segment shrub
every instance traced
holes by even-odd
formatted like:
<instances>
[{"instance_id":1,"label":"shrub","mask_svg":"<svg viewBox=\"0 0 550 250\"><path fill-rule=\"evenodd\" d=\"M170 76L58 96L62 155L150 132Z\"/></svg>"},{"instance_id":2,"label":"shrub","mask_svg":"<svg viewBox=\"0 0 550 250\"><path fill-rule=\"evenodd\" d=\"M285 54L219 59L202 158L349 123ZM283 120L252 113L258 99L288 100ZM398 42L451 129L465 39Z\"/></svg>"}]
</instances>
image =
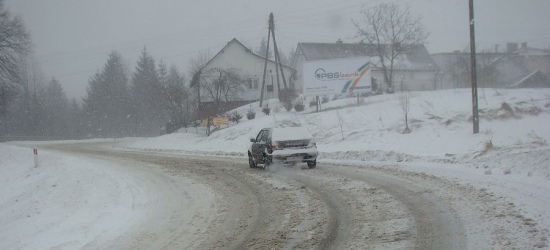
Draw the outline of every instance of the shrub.
<instances>
[{"instance_id":1,"label":"shrub","mask_svg":"<svg viewBox=\"0 0 550 250\"><path fill-rule=\"evenodd\" d=\"M247 115L246 115L248 120L251 120L255 118L255 114L257 114L251 109L249 109L247 113Z\"/></svg>"},{"instance_id":2,"label":"shrub","mask_svg":"<svg viewBox=\"0 0 550 250\"><path fill-rule=\"evenodd\" d=\"M296 103L294 106L294 109L299 112L304 110L305 107L303 103L299 102L300 103Z\"/></svg>"},{"instance_id":3,"label":"shrub","mask_svg":"<svg viewBox=\"0 0 550 250\"><path fill-rule=\"evenodd\" d=\"M481 151L478 153L476 157L480 156L487 153L487 152L495 147L493 144L492 139L493 138L491 138L483 142L482 143L483 147Z\"/></svg>"},{"instance_id":4,"label":"shrub","mask_svg":"<svg viewBox=\"0 0 550 250\"><path fill-rule=\"evenodd\" d=\"M322 102L323 104L329 102L329 97L327 96L323 96L322 98Z\"/></svg>"},{"instance_id":5,"label":"shrub","mask_svg":"<svg viewBox=\"0 0 550 250\"><path fill-rule=\"evenodd\" d=\"M284 106L288 113L293 107L291 102L287 102L289 103L285 103Z\"/></svg>"},{"instance_id":6,"label":"shrub","mask_svg":"<svg viewBox=\"0 0 550 250\"><path fill-rule=\"evenodd\" d=\"M514 112L513 108L507 103L505 102L504 101L501 105L501 109L502 109L511 114L515 113Z\"/></svg>"},{"instance_id":7,"label":"shrub","mask_svg":"<svg viewBox=\"0 0 550 250\"><path fill-rule=\"evenodd\" d=\"M318 104L317 103L315 99L311 101L310 100L309 107L314 107Z\"/></svg>"},{"instance_id":8,"label":"shrub","mask_svg":"<svg viewBox=\"0 0 550 250\"><path fill-rule=\"evenodd\" d=\"M262 108L262 112L266 115L269 116L270 112L270 109L268 105L266 105L266 106Z\"/></svg>"},{"instance_id":9,"label":"shrub","mask_svg":"<svg viewBox=\"0 0 550 250\"><path fill-rule=\"evenodd\" d=\"M282 89L279 94L279 99L284 105L288 112L291 108L292 110L292 100L296 98L297 96L295 92L293 90L289 89Z\"/></svg>"},{"instance_id":10,"label":"shrub","mask_svg":"<svg viewBox=\"0 0 550 250\"><path fill-rule=\"evenodd\" d=\"M231 114L230 119L230 120L237 123L238 124L240 120L241 120L243 116L241 115L236 111L235 111Z\"/></svg>"}]
</instances>

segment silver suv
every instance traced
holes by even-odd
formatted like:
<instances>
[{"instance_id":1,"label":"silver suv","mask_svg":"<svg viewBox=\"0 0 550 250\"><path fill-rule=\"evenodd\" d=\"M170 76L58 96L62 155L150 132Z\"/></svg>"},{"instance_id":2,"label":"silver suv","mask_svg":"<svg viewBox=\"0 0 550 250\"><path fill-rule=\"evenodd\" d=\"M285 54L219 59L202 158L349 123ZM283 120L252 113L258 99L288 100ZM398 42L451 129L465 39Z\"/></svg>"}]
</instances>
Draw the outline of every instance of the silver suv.
<instances>
[{"instance_id":1,"label":"silver suv","mask_svg":"<svg viewBox=\"0 0 550 250\"><path fill-rule=\"evenodd\" d=\"M315 141L307 129L300 127L287 127L285 128L265 128L260 131L256 137L250 139L251 143L248 152L249 164L251 168L260 167L267 169L269 165L275 162L286 164L294 164L298 162L306 162L309 168L315 168L318 153Z\"/></svg>"}]
</instances>

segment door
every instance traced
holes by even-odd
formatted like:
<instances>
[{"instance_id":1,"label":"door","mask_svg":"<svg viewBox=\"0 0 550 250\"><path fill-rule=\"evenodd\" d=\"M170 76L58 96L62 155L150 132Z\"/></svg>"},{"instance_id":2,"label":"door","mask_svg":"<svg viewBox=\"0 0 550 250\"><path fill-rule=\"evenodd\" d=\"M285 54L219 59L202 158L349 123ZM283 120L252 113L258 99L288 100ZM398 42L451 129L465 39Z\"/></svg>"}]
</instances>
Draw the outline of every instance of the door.
<instances>
[{"instance_id":1,"label":"door","mask_svg":"<svg viewBox=\"0 0 550 250\"><path fill-rule=\"evenodd\" d=\"M259 133L256 138L256 140L252 145L252 153L256 162L258 162L262 163L263 157L263 153L265 150L267 146L267 141L269 133L269 129L264 129L259 132Z\"/></svg>"}]
</instances>

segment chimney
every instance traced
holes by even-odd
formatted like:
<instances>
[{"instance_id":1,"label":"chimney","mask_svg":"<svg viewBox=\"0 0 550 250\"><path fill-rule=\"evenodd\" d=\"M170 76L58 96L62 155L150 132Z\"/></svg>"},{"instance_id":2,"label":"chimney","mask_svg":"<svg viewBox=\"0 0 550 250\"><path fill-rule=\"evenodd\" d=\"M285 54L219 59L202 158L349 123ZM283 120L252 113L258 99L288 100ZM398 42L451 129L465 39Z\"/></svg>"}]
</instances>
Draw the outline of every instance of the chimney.
<instances>
[{"instance_id":1,"label":"chimney","mask_svg":"<svg viewBox=\"0 0 550 250\"><path fill-rule=\"evenodd\" d=\"M508 43L506 44L507 46L507 53L512 53L517 52L518 48L518 43Z\"/></svg>"},{"instance_id":2,"label":"chimney","mask_svg":"<svg viewBox=\"0 0 550 250\"><path fill-rule=\"evenodd\" d=\"M522 42L521 45L522 50L523 49L527 49L527 42Z\"/></svg>"}]
</instances>

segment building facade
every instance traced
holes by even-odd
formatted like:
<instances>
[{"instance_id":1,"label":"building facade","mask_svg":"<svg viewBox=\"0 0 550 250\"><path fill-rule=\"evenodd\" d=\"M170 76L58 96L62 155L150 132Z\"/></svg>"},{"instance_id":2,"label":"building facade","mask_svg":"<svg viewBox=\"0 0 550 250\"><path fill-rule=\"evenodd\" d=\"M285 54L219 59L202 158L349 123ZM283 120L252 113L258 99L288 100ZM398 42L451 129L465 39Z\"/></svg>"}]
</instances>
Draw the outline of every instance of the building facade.
<instances>
[{"instance_id":1,"label":"building facade","mask_svg":"<svg viewBox=\"0 0 550 250\"><path fill-rule=\"evenodd\" d=\"M373 67L371 75L380 87L387 88L388 84L385 80L380 62L380 57L377 53L373 44L357 43L344 43L340 41L334 43L298 43L296 53L292 66L296 69L295 82L297 90L302 90L304 85L303 80L303 66L305 62L319 60L325 60L359 57L370 57ZM433 90L439 88L438 75L439 69L423 45L408 45L401 55L398 56L394 62L392 86L398 91L402 88L405 90Z\"/></svg>"}]
</instances>

